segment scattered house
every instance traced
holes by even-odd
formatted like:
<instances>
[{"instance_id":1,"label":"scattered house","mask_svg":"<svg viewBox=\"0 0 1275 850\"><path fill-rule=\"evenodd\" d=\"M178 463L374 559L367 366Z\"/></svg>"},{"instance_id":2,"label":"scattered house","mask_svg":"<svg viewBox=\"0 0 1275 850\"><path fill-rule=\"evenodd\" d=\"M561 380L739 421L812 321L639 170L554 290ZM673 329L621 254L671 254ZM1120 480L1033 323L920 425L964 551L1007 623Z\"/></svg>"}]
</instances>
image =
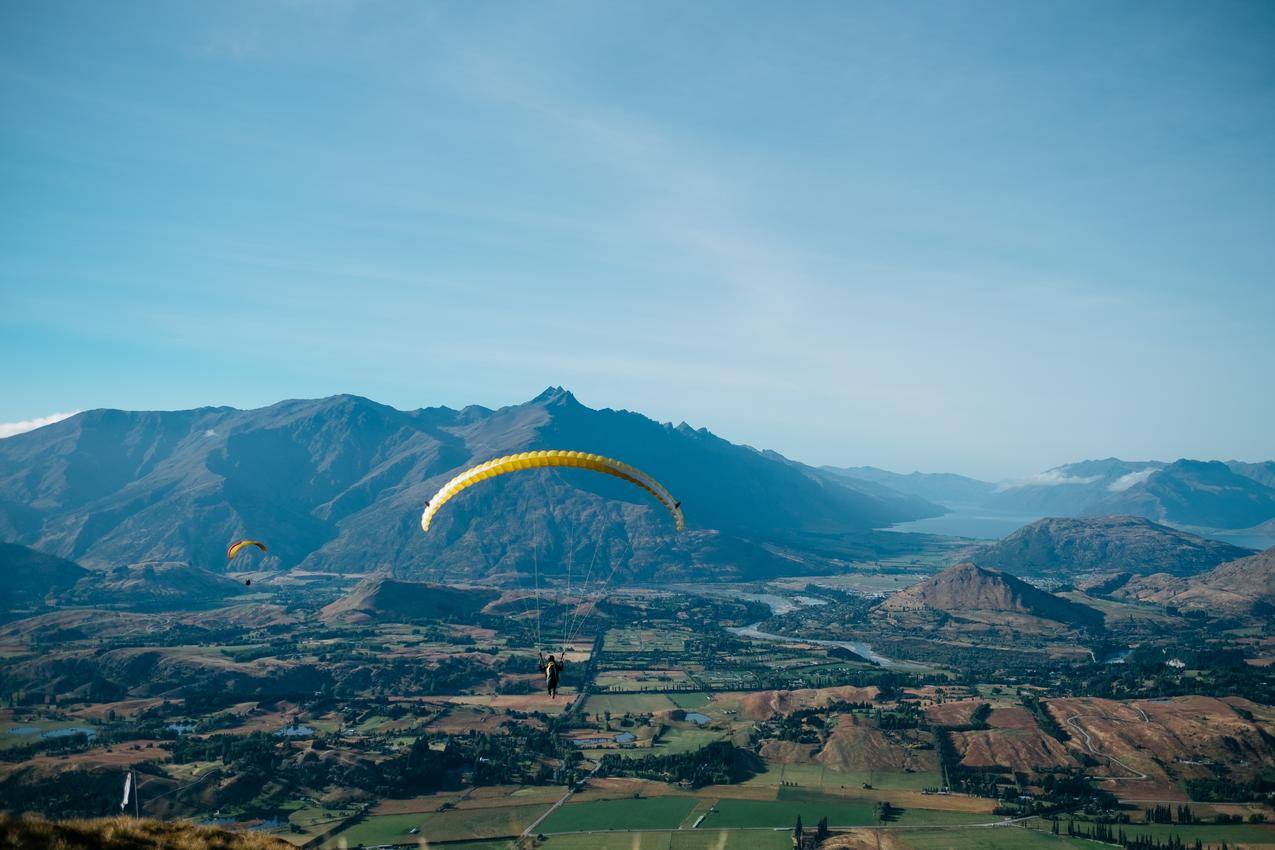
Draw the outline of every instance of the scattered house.
<instances>
[{"instance_id":1,"label":"scattered house","mask_svg":"<svg viewBox=\"0 0 1275 850\"><path fill-rule=\"evenodd\" d=\"M604 737L598 737L578 738L572 739L572 743L577 747L584 748L588 748L606 746L614 742L614 736L606 736Z\"/></svg>"}]
</instances>

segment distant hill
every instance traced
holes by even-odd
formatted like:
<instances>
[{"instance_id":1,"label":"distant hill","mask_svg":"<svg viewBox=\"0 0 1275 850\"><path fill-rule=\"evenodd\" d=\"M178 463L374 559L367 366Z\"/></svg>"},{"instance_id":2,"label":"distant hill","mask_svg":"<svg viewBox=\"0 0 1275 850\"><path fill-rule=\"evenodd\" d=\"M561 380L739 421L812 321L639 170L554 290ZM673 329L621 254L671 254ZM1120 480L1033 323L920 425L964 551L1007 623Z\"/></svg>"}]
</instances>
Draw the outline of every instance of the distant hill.
<instances>
[{"instance_id":1,"label":"distant hill","mask_svg":"<svg viewBox=\"0 0 1275 850\"><path fill-rule=\"evenodd\" d=\"M1246 475L1235 472L1228 464L1218 461L1178 460L1126 489L1112 493L1087 509L1084 513L1096 515L1123 513L1143 516L1163 522L1221 529L1237 529L1255 526L1275 517L1275 490Z\"/></svg>"},{"instance_id":2,"label":"distant hill","mask_svg":"<svg viewBox=\"0 0 1275 850\"><path fill-rule=\"evenodd\" d=\"M1232 460L1226 462L1227 467L1234 473L1247 477L1267 487L1275 488L1275 461L1269 461L1258 463L1251 463Z\"/></svg>"},{"instance_id":3,"label":"distant hill","mask_svg":"<svg viewBox=\"0 0 1275 850\"><path fill-rule=\"evenodd\" d=\"M381 576L364 580L347 595L320 610L320 618L326 621L360 622L381 621L405 621L470 617L500 595L496 592L478 589L469 590L437 584L403 581Z\"/></svg>"},{"instance_id":4,"label":"distant hill","mask_svg":"<svg viewBox=\"0 0 1275 850\"><path fill-rule=\"evenodd\" d=\"M971 563L961 563L889 597L876 607L881 611L895 614L928 610L959 616L972 613L1020 615L1077 627L1095 625L1102 622L1102 615L1094 609L1041 590L1007 573L983 568Z\"/></svg>"},{"instance_id":5,"label":"distant hill","mask_svg":"<svg viewBox=\"0 0 1275 850\"><path fill-rule=\"evenodd\" d=\"M1225 543L1207 539L1135 516L1107 516L1088 518L1046 518L1030 524L995 543L976 550L969 558L973 563L1021 575L1064 575L1092 572L1147 574L1161 572L1183 575L1196 574L1226 561L1249 555L1251 551Z\"/></svg>"},{"instance_id":6,"label":"distant hill","mask_svg":"<svg viewBox=\"0 0 1275 850\"><path fill-rule=\"evenodd\" d=\"M953 473L930 473L914 472L903 474L889 471L870 466L850 467L840 467L824 466L825 471L842 477L879 484L897 492L918 497L934 503L967 505L980 503L996 490L996 485Z\"/></svg>"},{"instance_id":7,"label":"distant hill","mask_svg":"<svg viewBox=\"0 0 1275 850\"><path fill-rule=\"evenodd\" d=\"M1124 461L1114 457L1100 460L1089 460L1055 467L1021 481L1002 483L983 503L988 506L1010 511L1051 516L1076 516L1084 513L1111 493L1121 491L1148 477L1166 464L1158 461Z\"/></svg>"},{"instance_id":8,"label":"distant hill","mask_svg":"<svg viewBox=\"0 0 1275 850\"><path fill-rule=\"evenodd\" d=\"M0 575L4 576L5 586L4 600L6 608L19 607L42 603L46 598L58 597L90 573L88 570L68 560L43 553L29 547L11 543L0 543Z\"/></svg>"},{"instance_id":9,"label":"distant hill","mask_svg":"<svg viewBox=\"0 0 1275 850\"><path fill-rule=\"evenodd\" d=\"M1021 481L1003 483L983 501L983 506L1005 510L1060 516L1136 515L1164 523L1200 529L1238 530L1258 527L1275 519L1275 462L1258 463L1206 461L1182 459L1169 463L1158 461L1125 461L1114 458L1063 465Z\"/></svg>"},{"instance_id":10,"label":"distant hill","mask_svg":"<svg viewBox=\"0 0 1275 850\"><path fill-rule=\"evenodd\" d=\"M141 610L179 610L192 607L205 607L250 591L243 583L219 574L183 563L165 562L132 565L92 574L83 578L61 597L60 601L73 604L119 606Z\"/></svg>"},{"instance_id":11,"label":"distant hill","mask_svg":"<svg viewBox=\"0 0 1275 850\"><path fill-rule=\"evenodd\" d=\"M925 500L827 474L777 455L730 443L703 429L657 423L635 412L588 409L562 388L551 388L527 403L494 410L480 407L399 410L354 396L288 401L253 411L220 407L170 412L88 411L37 430L0 440L0 535L95 567L145 561L177 561L220 571L227 542L243 535L267 540L276 567L359 572L391 568L398 576L447 579L529 569L535 557L555 570L591 558L595 546L626 575L753 577L811 570L810 561L904 545L899 535L871 535L872 529L943 512ZM639 491L621 482L579 470L543 470L508 476L471 489L449 504L426 537L417 525L424 502L448 478L466 466L507 453L546 448L578 448L621 458L659 478L682 503L690 531L677 536L664 513Z\"/></svg>"},{"instance_id":12,"label":"distant hill","mask_svg":"<svg viewBox=\"0 0 1275 850\"><path fill-rule=\"evenodd\" d=\"M1114 596L1190 610L1216 611L1232 614L1254 614L1269 617L1275 616L1275 546L1257 554L1224 563L1206 572L1186 578L1164 574L1132 577L1121 586L1108 589Z\"/></svg>"}]
</instances>

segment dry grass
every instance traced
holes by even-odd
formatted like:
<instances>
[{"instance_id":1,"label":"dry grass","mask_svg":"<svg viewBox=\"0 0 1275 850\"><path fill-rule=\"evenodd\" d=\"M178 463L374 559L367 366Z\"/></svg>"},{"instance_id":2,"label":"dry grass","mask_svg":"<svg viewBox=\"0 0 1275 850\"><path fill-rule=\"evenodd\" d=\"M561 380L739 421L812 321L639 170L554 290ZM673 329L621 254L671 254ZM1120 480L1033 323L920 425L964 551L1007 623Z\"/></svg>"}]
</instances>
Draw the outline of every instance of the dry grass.
<instances>
[{"instance_id":1,"label":"dry grass","mask_svg":"<svg viewBox=\"0 0 1275 850\"><path fill-rule=\"evenodd\" d=\"M0 847L27 850L291 850L293 846L275 837L156 820L121 817L84 820L50 821L33 816L12 817L0 813Z\"/></svg>"}]
</instances>

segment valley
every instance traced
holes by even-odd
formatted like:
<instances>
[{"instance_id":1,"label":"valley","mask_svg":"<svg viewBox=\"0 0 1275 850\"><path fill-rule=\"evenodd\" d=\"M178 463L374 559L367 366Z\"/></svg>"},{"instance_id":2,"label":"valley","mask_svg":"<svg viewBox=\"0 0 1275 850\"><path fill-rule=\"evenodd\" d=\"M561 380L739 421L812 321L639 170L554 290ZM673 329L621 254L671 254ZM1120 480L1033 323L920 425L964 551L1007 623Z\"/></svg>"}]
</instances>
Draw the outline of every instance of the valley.
<instances>
[{"instance_id":1,"label":"valley","mask_svg":"<svg viewBox=\"0 0 1275 850\"><path fill-rule=\"evenodd\" d=\"M305 847L414 846L419 836L453 847L787 847L798 815L811 828L825 819L835 847L882 840L899 849L957 845L993 829L1007 848L1067 842L1053 833L1119 823L1130 833L1254 846L1275 842L1270 796L1275 768L1275 695L1263 658L1275 644L1268 623L1235 621L1228 628L1107 599L1096 608L1084 593L1055 594L974 565L909 567L901 591L880 589L885 575L866 562L836 577L708 586L628 585L599 602L588 627L567 645L562 693L556 700L544 695L535 666L532 598L510 589L434 585L362 576L283 574L261 578L230 607L176 613L61 607L0 629L5 708L0 711L0 792L19 809L86 817L110 812L126 769L136 770L142 813L164 819L228 825ZM579 602L559 587L542 595L541 623L565 619ZM1154 823L1146 813L1153 806L1189 807L1190 822ZM1147 616L1169 617L1176 627L1148 635ZM1113 663L1111 646L1131 646Z\"/></svg>"},{"instance_id":2,"label":"valley","mask_svg":"<svg viewBox=\"0 0 1275 850\"><path fill-rule=\"evenodd\" d=\"M1088 501L1172 475L1225 495L1230 481L1260 512L1266 467L1104 463L1054 473L1050 483L1004 488L952 475L898 475L874 468L818 469L623 411L594 411L557 387L512 408L400 411L348 396L247 411L212 409L170 414L92 412L0 443L0 520L12 541L0 546L9 589L0 618L0 798L10 813L95 819L117 812L124 776L136 776L135 813L174 824L230 829L265 842L326 850L372 846L494 848L787 848L798 825L823 848L1080 847L1095 839L1132 848L1275 846L1275 640L1270 551L1258 552L1140 514L1086 516ZM684 535L640 493L568 468L513 474L459 495L424 536L413 512L464 465L491 451L531 451L562 439L613 448L649 464L687 503ZM890 529L943 521L949 498L975 499L993 539ZM247 516L273 529L262 544L227 561L220 540L245 532ZM1007 525L1062 497L1056 487L1073 487L1070 514ZM558 694L548 694L541 665L550 652L562 661ZM104 471L110 441L122 439L132 453Z\"/></svg>"}]
</instances>

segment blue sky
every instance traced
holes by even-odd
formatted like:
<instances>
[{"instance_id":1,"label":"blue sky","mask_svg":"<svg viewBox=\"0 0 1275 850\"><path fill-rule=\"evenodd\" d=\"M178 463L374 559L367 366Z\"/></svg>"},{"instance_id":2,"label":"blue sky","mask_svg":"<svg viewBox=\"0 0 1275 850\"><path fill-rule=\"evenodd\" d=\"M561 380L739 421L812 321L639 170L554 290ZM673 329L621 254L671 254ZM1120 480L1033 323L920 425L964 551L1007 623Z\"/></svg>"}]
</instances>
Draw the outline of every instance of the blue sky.
<instances>
[{"instance_id":1,"label":"blue sky","mask_svg":"<svg viewBox=\"0 0 1275 850\"><path fill-rule=\"evenodd\" d=\"M627 407L809 461L1012 477L1087 456L1275 458L1275 7L1268 3L354 3L317 2L3 3L0 16L0 423L95 407L259 406L284 398L354 392L400 407L514 403L561 383L590 405Z\"/></svg>"}]
</instances>

